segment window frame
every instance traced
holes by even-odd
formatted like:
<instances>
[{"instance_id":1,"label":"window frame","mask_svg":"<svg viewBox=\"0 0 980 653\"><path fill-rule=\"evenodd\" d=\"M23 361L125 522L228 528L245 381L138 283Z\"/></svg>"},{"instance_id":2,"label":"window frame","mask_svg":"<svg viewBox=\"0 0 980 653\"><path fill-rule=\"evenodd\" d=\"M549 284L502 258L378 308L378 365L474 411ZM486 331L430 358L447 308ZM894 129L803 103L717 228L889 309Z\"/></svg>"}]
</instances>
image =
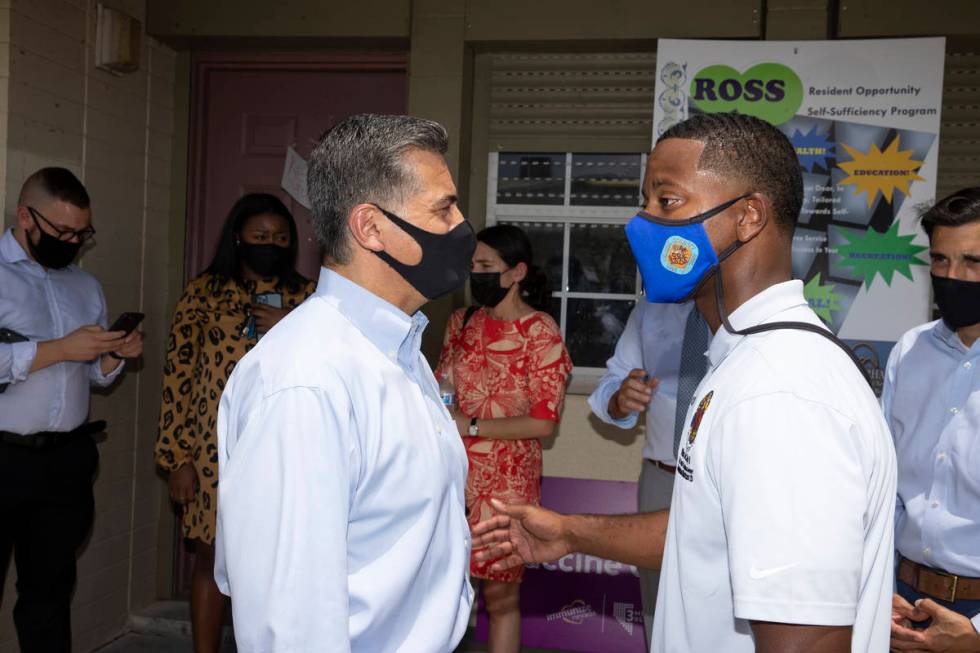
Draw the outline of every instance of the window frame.
<instances>
[{"instance_id":1,"label":"window frame","mask_svg":"<svg viewBox=\"0 0 980 653\"><path fill-rule=\"evenodd\" d=\"M563 223L562 270L561 290L551 292L551 298L559 298L561 302L559 328L565 341L568 313L568 300L581 299L623 301L644 302L642 281L638 267L636 273L636 294L568 291L571 242L571 226L575 224L596 225L625 225L642 206L642 192L639 185L636 190L637 198L636 205L633 209L623 206L575 206L571 205L572 163L574 154L637 155L641 180L648 156L648 152L582 152L564 151L565 159L564 191L562 204L497 204L499 159L502 154L535 154L533 149L522 149L511 152L490 152L488 158L486 214L486 225L491 226L503 222ZM586 395L591 394L606 371L606 367L589 367L574 365L566 393ZM555 149L540 153L559 154Z\"/></svg>"}]
</instances>

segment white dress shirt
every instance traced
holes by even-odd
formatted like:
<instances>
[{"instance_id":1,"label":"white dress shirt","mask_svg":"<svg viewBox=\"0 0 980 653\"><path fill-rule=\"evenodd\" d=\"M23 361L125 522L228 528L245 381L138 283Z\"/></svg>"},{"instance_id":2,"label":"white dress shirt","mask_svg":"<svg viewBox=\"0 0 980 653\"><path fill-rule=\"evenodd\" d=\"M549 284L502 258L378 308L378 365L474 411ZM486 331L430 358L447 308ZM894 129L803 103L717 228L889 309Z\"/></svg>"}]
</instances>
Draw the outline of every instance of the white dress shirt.
<instances>
[{"instance_id":1,"label":"white dress shirt","mask_svg":"<svg viewBox=\"0 0 980 653\"><path fill-rule=\"evenodd\" d=\"M11 228L0 239L0 327L10 329L26 337L29 341L10 344L0 343L0 384L9 383L7 389L0 396L0 430L24 435L44 431L70 431L85 422L89 411L90 385L108 386L124 368L122 360L108 376L102 373L100 360L85 362L61 362L31 373L39 342L61 338L83 326L92 325L107 326L106 304L101 286L93 276L74 264L60 270L46 269L29 257L15 238Z\"/></svg>"},{"instance_id":2,"label":"white dress shirt","mask_svg":"<svg viewBox=\"0 0 980 653\"><path fill-rule=\"evenodd\" d=\"M655 304L643 300L637 302L618 341L613 355L607 362L606 371L588 400L593 413L603 421L624 429L632 428L637 422L639 413L633 413L622 419L614 419L608 414L609 400L632 369L642 369L660 380L646 411L643 458L675 465L674 440L679 369L686 322L694 306L693 302L681 304Z\"/></svg>"},{"instance_id":3,"label":"white dress shirt","mask_svg":"<svg viewBox=\"0 0 980 653\"><path fill-rule=\"evenodd\" d=\"M816 334L787 329L745 337L721 329L716 333L709 349L710 369L697 390L686 420L687 428L681 442L651 649L660 653L754 652L750 621L853 627L852 651L879 653L888 651L893 583L893 529L896 465L892 441L873 392L851 359L834 344ZM735 329L776 321L798 321L822 325L804 299L802 282L790 280L758 293L729 317Z\"/></svg>"},{"instance_id":4,"label":"white dress shirt","mask_svg":"<svg viewBox=\"0 0 980 653\"><path fill-rule=\"evenodd\" d=\"M896 517L896 547L903 556L919 563L968 577L980 577L980 339L969 348L940 320L916 327L902 336L889 357L882 399L883 409L894 438L898 461L898 499ZM980 626L980 615L974 622Z\"/></svg>"},{"instance_id":5,"label":"white dress shirt","mask_svg":"<svg viewBox=\"0 0 980 653\"><path fill-rule=\"evenodd\" d=\"M468 577L470 540L463 502L468 461L454 422L439 398L438 386L419 348L426 319L420 312L412 317L333 271L323 269L316 293L281 321L237 365L221 398L218 420L219 487L216 576L220 590L232 597L237 647L244 653L315 651L367 653L452 651L466 630L473 596Z\"/></svg>"}]
</instances>

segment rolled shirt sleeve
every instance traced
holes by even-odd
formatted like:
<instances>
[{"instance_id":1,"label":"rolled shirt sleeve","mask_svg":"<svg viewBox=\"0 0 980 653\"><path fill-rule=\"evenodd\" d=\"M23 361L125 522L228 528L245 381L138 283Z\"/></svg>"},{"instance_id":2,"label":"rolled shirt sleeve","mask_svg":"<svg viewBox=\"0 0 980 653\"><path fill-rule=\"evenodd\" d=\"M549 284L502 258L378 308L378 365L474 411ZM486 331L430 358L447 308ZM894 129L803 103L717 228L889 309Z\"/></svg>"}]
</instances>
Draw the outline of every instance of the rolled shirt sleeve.
<instances>
[{"instance_id":1,"label":"rolled shirt sleeve","mask_svg":"<svg viewBox=\"0 0 980 653\"><path fill-rule=\"evenodd\" d=\"M112 384L116 378L120 375L125 365L125 360L119 360L114 368L107 374L103 374L101 366L101 357L90 363L90 379L93 384L100 387L104 387Z\"/></svg>"},{"instance_id":2,"label":"rolled shirt sleeve","mask_svg":"<svg viewBox=\"0 0 980 653\"><path fill-rule=\"evenodd\" d=\"M594 414L603 422L625 429L633 428L637 424L639 416L639 412L631 412L626 417L619 419L613 418L608 411L608 406L612 397L619 388L626 377L617 377L608 372L601 378L597 387L588 398L588 403Z\"/></svg>"},{"instance_id":3,"label":"rolled shirt sleeve","mask_svg":"<svg viewBox=\"0 0 980 653\"><path fill-rule=\"evenodd\" d=\"M232 597L238 651L263 653L317 650L350 652L347 532L359 461L349 399L340 381L335 388L291 387L259 400L253 408L241 400L227 402L228 392L223 396L218 419L221 483L218 516L216 579L222 592ZM234 446L229 455L226 450L230 441Z\"/></svg>"},{"instance_id":4,"label":"rolled shirt sleeve","mask_svg":"<svg viewBox=\"0 0 980 653\"><path fill-rule=\"evenodd\" d=\"M633 428L638 421L639 413L634 412L621 419L614 418L607 412L610 399L633 369L643 368L643 360L641 342L640 310L638 305L631 313L623 332L618 341L613 355L607 362L606 371L599 381L597 387L589 397L588 402L594 414L604 422L625 429Z\"/></svg>"},{"instance_id":5,"label":"rolled shirt sleeve","mask_svg":"<svg viewBox=\"0 0 980 653\"><path fill-rule=\"evenodd\" d=\"M37 342L28 341L13 343L0 343L0 384L10 384L24 381L28 376L35 359L37 350Z\"/></svg>"},{"instance_id":6,"label":"rolled shirt sleeve","mask_svg":"<svg viewBox=\"0 0 980 653\"><path fill-rule=\"evenodd\" d=\"M812 625L842 626L854 624L861 587L867 489L854 423L830 408L784 392L742 401L717 419L715 428L722 430L709 449L708 469L720 497L727 540L735 616L740 619Z\"/></svg>"},{"instance_id":7,"label":"rolled shirt sleeve","mask_svg":"<svg viewBox=\"0 0 980 653\"><path fill-rule=\"evenodd\" d=\"M122 371L125 365L125 360L119 360L113 369L107 374L103 374L101 366L101 356L90 363L90 370L89 377L92 384L101 387L105 387L113 383ZM95 300L98 304L98 319L96 323L104 329L108 329L107 309L104 294L100 285L96 283L95 285L97 292Z\"/></svg>"}]
</instances>

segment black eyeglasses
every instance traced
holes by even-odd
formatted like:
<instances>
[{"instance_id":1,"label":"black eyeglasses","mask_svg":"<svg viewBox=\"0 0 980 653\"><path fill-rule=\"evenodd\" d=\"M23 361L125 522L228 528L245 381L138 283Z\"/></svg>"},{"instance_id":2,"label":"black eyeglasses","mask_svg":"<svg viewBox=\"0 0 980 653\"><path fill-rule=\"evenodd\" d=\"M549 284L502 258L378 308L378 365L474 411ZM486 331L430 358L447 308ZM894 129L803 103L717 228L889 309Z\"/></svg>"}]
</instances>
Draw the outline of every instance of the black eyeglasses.
<instances>
[{"instance_id":1,"label":"black eyeglasses","mask_svg":"<svg viewBox=\"0 0 980 653\"><path fill-rule=\"evenodd\" d=\"M92 238L96 232L94 228L90 226L80 230L76 230L68 228L61 228L53 224L41 213L32 207L28 206L27 208L39 229L41 228L38 219L46 223L50 229L57 234L57 239L61 241L72 241L76 239L78 243L83 243Z\"/></svg>"}]
</instances>

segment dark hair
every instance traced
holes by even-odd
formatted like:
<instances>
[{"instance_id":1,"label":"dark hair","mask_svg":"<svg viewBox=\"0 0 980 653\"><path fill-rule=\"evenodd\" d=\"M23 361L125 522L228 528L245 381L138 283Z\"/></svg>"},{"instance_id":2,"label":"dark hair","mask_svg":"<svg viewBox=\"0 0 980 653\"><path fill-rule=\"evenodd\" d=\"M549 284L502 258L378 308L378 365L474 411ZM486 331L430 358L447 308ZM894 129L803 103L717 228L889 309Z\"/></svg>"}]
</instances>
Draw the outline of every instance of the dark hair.
<instances>
[{"instance_id":1,"label":"dark hair","mask_svg":"<svg viewBox=\"0 0 980 653\"><path fill-rule=\"evenodd\" d=\"M934 227L939 226L957 227L974 222L980 221L980 187L969 187L958 191L938 202L921 217L921 224L927 235L931 238Z\"/></svg>"},{"instance_id":2,"label":"dark hair","mask_svg":"<svg viewBox=\"0 0 980 653\"><path fill-rule=\"evenodd\" d=\"M237 243L241 231L248 219L259 214L269 213L283 217L289 225L290 237L287 271L280 276L276 288L286 288L291 292L297 292L306 281L295 269L298 252L298 234L295 221L289 210L276 196L265 193L249 193L238 199L231 209L225 221L214 257L204 273L214 276L215 283L212 290L216 291L230 279L244 286L244 280L241 273L241 261Z\"/></svg>"},{"instance_id":3,"label":"dark hair","mask_svg":"<svg viewBox=\"0 0 980 653\"><path fill-rule=\"evenodd\" d=\"M39 191L48 196L71 204L81 209L88 209L90 205L90 198L84 186L72 172L62 167L46 167L40 169L29 176L23 185L18 200L18 204L24 206L31 202L30 195L34 192Z\"/></svg>"},{"instance_id":4,"label":"dark hair","mask_svg":"<svg viewBox=\"0 0 980 653\"><path fill-rule=\"evenodd\" d=\"M525 263L528 269L526 276L519 284L522 297L529 305L538 310L548 310L551 296L546 271L533 264L533 250L527 234L519 227L508 224L502 224L485 228L477 234L477 240L485 244L496 252L511 269L520 263Z\"/></svg>"},{"instance_id":5,"label":"dark hair","mask_svg":"<svg viewBox=\"0 0 980 653\"><path fill-rule=\"evenodd\" d=\"M702 142L704 146L698 165L698 170L709 170L730 179L742 181L750 192L757 191L765 195L771 203L775 212L774 221L785 233L793 234L803 202L803 189L802 176L795 149L783 132L764 120L738 113L713 113L696 115L671 127L658 139L657 143L670 138L688 139Z\"/></svg>"},{"instance_id":6,"label":"dark hair","mask_svg":"<svg viewBox=\"0 0 980 653\"><path fill-rule=\"evenodd\" d=\"M374 203L388 209L403 202L409 195L419 191L416 175L403 163L403 154L417 149L444 155L448 147L448 137L444 126L434 121L402 115L359 114L345 119L330 130L311 154L308 172L308 193L312 206L312 221L326 263L347 264L352 257L346 221L354 206L363 203Z\"/></svg>"}]
</instances>

